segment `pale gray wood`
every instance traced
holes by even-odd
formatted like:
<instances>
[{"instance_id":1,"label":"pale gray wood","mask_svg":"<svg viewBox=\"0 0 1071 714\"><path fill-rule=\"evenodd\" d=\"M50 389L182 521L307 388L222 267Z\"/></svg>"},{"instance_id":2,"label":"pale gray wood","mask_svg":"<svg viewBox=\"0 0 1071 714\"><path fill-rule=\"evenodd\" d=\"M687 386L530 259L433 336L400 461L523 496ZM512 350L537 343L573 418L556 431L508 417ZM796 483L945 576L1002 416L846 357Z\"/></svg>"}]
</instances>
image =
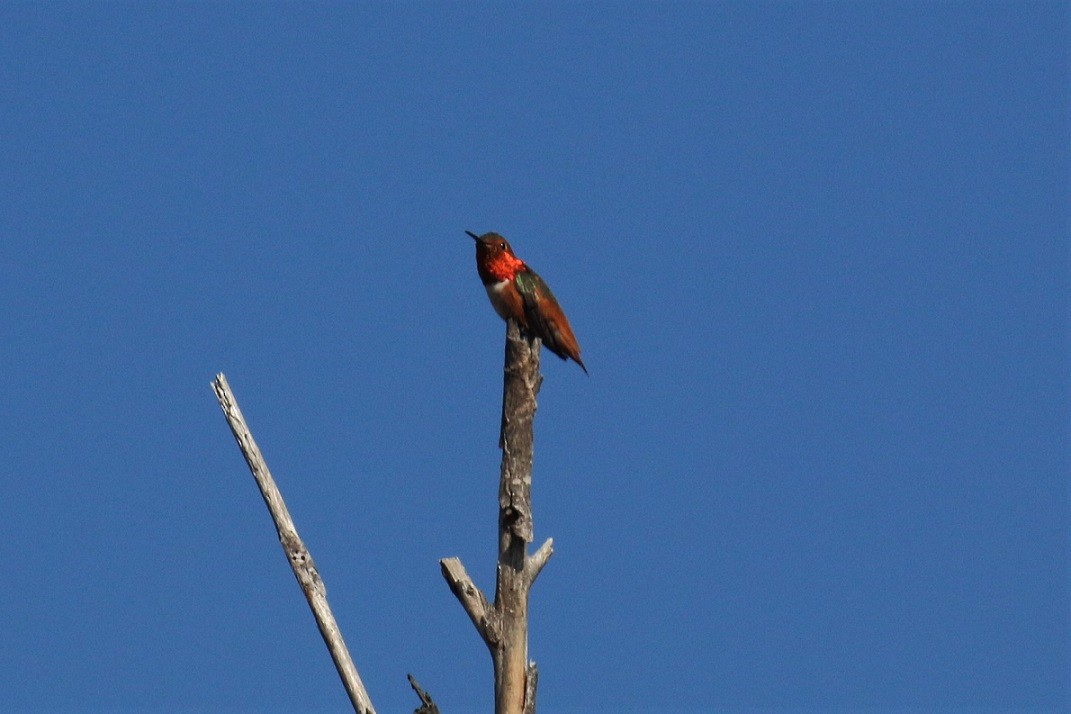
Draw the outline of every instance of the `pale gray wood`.
<instances>
[{"instance_id":1,"label":"pale gray wood","mask_svg":"<svg viewBox=\"0 0 1071 714\"><path fill-rule=\"evenodd\" d=\"M538 679L538 672L535 661L529 663L527 674L524 714L535 714L536 710L536 690Z\"/></svg>"},{"instance_id":2,"label":"pale gray wood","mask_svg":"<svg viewBox=\"0 0 1071 714\"><path fill-rule=\"evenodd\" d=\"M539 574L550 557L553 553L553 538L548 538L544 543L526 562L525 567L530 583L534 583Z\"/></svg>"},{"instance_id":3,"label":"pale gray wood","mask_svg":"<svg viewBox=\"0 0 1071 714\"><path fill-rule=\"evenodd\" d=\"M224 375L219 373L213 383L213 387L230 428L250 469L273 520L284 552L313 613L318 627L353 706L357 714L376 714L370 698L359 676L327 601L325 586L314 564L312 557L299 535L281 494L247 425Z\"/></svg>"},{"instance_id":4,"label":"pale gray wood","mask_svg":"<svg viewBox=\"0 0 1071 714\"><path fill-rule=\"evenodd\" d=\"M537 673L534 663L528 661L527 640L527 609L531 586L553 553L553 542L550 538L531 556L527 556L527 547L534 537L531 509L531 473L533 458L533 422L537 404L536 399L542 380L540 373L540 341L523 339L515 322L507 322L500 446L502 453L499 490L499 541L495 599L491 605L475 585L457 558L440 560L443 575L491 652L494 669L496 714L534 714Z\"/></svg>"},{"instance_id":5,"label":"pale gray wood","mask_svg":"<svg viewBox=\"0 0 1071 714\"><path fill-rule=\"evenodd\" d=\"M483 640L489 645L500 641L495 611L468 574L458 558L447 558L440 561L442 573L452 591L461 603Z\"/></svg>"}]
</instances>

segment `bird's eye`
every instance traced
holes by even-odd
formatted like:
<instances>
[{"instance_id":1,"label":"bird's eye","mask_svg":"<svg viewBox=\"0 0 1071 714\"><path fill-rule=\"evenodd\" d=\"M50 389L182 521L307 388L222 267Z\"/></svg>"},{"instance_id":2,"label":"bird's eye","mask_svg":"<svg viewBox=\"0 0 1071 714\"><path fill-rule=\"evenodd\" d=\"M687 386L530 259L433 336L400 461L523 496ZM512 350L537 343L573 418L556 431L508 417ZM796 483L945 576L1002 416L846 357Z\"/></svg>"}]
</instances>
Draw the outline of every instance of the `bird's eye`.
<instances>
[{"instance_id":1,"label":"bird's eye","mask_svg":"<svg viewBox=\"0 0 1071 714\"><path fill-rule=\"evenodd\" d=\"M499 247L501 250L505 250L507 246L506 246L505 242L503 242L499 244Z\"/></svg>"}]
</instances>

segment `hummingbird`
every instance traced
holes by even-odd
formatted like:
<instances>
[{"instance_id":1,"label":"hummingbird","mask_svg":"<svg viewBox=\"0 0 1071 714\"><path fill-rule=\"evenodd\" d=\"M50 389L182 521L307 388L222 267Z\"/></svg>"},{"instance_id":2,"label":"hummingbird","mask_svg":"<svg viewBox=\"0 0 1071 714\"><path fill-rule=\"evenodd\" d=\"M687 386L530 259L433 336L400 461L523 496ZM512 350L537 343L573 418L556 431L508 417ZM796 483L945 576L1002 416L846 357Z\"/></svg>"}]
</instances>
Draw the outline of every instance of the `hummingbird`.
<instances>
[{"instance_id":1,"label":"hummingbird","mask_svg":"<svg viewBox=\"0 0 1071 714\"><path fill-rule=\"evenodd\" d=\"M478 272L494 309L504 320L514 319L528 335L538 337L547 348L563 360L572 359L588 374L586 367L581 359L579 344L565 315L548 286L527 264L516 256L507 240L498 233L490 232L480 236L470 231L465 232L476 241L476 261Z\"/></svg>"}]
</instances>

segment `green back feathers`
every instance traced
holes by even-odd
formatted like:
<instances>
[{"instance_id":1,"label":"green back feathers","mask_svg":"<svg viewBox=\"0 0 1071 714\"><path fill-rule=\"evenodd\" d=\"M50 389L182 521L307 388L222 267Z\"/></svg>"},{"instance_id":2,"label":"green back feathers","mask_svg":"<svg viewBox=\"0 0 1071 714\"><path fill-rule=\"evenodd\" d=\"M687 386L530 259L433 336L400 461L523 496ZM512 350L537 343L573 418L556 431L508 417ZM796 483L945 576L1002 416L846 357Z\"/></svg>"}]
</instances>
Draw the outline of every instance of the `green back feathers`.
<instances>
[{"instance_id":1,"label":"green back feathers","mask_svg":"<svg viewBox=\"0 0 1071 714\"><path fill-rule=\"evenodd\" d=\"M515 283L518 290L527 304L531 301L548 298L556 303L555 299L549 288L546 284L538 275L529 269L518 272L515 278Z\"/></svg>"}]
</instances>

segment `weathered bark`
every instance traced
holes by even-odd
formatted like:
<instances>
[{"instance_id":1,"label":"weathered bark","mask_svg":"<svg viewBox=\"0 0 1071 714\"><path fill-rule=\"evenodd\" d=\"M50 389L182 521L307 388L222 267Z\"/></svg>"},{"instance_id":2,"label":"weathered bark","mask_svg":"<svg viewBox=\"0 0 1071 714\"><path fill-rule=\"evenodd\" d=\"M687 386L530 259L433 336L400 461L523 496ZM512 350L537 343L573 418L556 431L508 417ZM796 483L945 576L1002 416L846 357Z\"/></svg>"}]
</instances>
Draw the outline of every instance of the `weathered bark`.
<instances>
[{"instance_id":1,"label":"weathered bark","mask_svg":"<svg viewBox=\"0 0 1071 714\"><path fill-rule=\"evenodd\" d=\"M280 492L248 427L225 378L222 373L217 375L213 387L231 430L250 469L274 522L282 547L316 620L317 625L355 710L359 714L376 714L370 698L358 674L327 601L326 589L309 552L298 533Z\"/></svg>"},{"instance_id":2,"label":"weathered bark","mask_svg":"<svg viewBox=\"0 0 1071 714\"><path fill-rule=\"evenodd\" d=\"M541 384L539 341L524 339L514 321L507 323L500 446L502 454L499 493L499 541L495 599L491 606L456 557L440 560L443 576L469 616L491 653L494 669L496 714L534 714L536 673L535 664L528 661L527 644L527 611L530 588L553 552L553 543L550 538L530 557L526 549L533 537L531 505L531 473L533 458L533 424L537 394Z\"/></svg>"}]
</instances>

